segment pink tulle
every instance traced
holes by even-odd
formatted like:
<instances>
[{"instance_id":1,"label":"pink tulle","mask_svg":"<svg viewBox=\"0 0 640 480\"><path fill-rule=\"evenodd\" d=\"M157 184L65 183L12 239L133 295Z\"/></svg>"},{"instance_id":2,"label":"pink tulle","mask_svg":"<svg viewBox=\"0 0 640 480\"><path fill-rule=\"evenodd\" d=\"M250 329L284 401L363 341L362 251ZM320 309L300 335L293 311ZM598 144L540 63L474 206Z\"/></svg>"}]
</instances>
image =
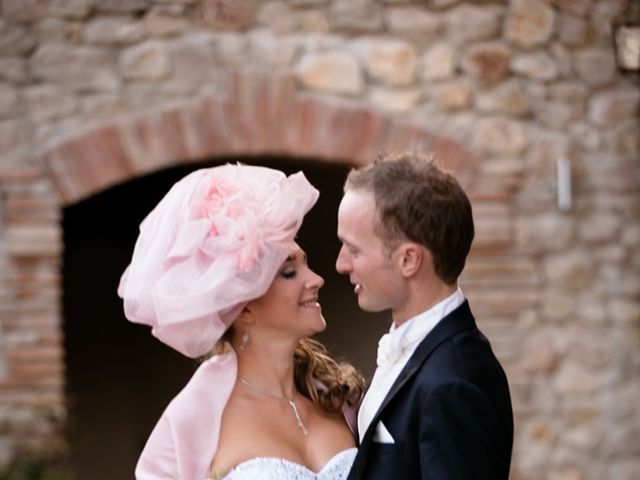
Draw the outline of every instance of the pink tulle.
<instances>
[{"instance_id":1,"label":"pink tulle","mask_svg":"<svg viewBox=\"0 0 640 480\"><path fill-rule=\"evenodd\" d=\"M264 294L287 255L286 245L293 240L305 215L318 199L318 192L300 172L288 177L283 173L269 168L239 165L226 165L195 171L176 183L150 214L143 220L130 264L122 276L118 291L124 302L125 315L130 321L150 325L154 336L188 357L199 357L209 352L247 302Z\"/></svg>"}]
</instances>

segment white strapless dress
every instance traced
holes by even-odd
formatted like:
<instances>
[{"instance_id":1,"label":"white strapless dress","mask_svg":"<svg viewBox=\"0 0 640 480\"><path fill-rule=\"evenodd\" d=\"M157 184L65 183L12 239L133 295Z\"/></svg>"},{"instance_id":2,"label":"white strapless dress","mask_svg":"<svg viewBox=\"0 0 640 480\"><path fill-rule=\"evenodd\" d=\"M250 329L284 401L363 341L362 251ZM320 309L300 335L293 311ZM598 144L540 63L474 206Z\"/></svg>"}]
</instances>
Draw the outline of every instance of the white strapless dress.
<instances>
[{"instance_id":1,"label":"white strapless dress","mask_svg":"<svg viewBox=\"0 0 640 480\"><path fill-rule=\"evenodd\" d=\"M320 472L315 472L303 465L284 459L265 457L258 457L242 462L227 473L221 480L346 480L357 452L356 447L339 452L327 462Z\"/></svg>"}]
</instances>

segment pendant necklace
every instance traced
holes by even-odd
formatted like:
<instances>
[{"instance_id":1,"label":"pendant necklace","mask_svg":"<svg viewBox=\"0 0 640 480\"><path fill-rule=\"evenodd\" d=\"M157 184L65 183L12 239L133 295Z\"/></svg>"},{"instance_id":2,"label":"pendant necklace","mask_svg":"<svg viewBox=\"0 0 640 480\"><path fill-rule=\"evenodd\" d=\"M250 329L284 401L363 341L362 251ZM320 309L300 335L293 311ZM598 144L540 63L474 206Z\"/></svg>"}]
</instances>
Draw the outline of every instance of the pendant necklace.
<instances>
[{"instance_id":1,"label":"pendant necklace","mask_svg":"<svg viewBox=\"0 0 640 480\"><path fill-rule=\"evenodd\" d=\"M284 400L290 405L292 409L296 419L297 425L302 431L303 435L308 435L308 431L302 421L295 403L295 398L296 392L294 389L294 394L290 399L283 396L278 396L270 393L262 389L257 387L241 377L239 377L240 382L247 388L251 390L256 393L260 394L279 400Z\"/></svg>"}]
</instances>

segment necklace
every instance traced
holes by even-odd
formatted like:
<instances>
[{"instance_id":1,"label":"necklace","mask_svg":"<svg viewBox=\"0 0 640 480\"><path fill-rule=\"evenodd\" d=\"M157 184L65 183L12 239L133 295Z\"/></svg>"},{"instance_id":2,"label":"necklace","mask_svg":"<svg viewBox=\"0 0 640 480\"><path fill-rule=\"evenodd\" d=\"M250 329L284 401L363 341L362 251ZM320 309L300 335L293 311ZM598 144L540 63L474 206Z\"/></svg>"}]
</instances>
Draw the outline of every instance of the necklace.
<instances>
[{"instance_id":1,"label":"necklace","mask_svg":"<svg viewBox=\"0 0 640 480\"><path fill-rule=\"evenodd\" d=\"M302 431L303 435L308 435L308 431L302 421L297 408L295 401L296 389L290 399L283 396L278 396L264 390L250 383L242 377L239 377L239 381L246 387L256 393L260 394L279 400L283 400L287 402L291 407L294 413L296 419L297 425Z\"/></svg>"}]
</instances>

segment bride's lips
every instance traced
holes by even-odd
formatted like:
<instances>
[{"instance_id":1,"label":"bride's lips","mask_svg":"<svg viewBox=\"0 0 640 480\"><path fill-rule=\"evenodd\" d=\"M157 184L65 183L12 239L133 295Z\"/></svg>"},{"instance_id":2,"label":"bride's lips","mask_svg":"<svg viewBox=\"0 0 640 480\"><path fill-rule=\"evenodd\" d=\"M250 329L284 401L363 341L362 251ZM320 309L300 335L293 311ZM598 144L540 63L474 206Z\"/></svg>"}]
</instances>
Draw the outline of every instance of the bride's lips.
<instances>
[{"instance_id":1,"label":"bride's lips","mask_svg":"<svg viewBox=\"0 0 640 480\"><path fill-rule=\"evenodd\" d=\"M312 299L301 302L300 304L302 307L311 308L318 308L321 306L320 305L317 298L313 299Z\"/></svg>"},{"instance_id":2,"label":"bride's lips","mask_svg":"<svg viewBox=\"0 0 640 480\"><path fill-rule=\"evenodd\" d=\"M354 292L357 296L362 289L362 288L361 284L355 284L354 291Z\"/></svg>"}]
</instances>

